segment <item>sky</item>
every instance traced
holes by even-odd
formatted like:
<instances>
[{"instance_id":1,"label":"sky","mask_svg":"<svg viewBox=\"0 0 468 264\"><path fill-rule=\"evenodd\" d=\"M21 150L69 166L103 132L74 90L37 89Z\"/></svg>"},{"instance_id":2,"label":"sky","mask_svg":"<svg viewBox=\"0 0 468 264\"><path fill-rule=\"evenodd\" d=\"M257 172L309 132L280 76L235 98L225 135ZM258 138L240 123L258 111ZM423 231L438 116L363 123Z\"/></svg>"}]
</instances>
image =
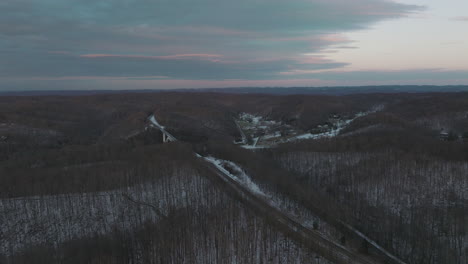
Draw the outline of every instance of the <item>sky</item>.
<instances>
[{"instance_id":1,"label":"sky","mask_svg":"<svg viewBox=\"0 0 468 264\"><path fill-rule=\"evenodd\" d=\"M468 1L462 0L257 0L0 0L0 90L8 91L33 90L157 89L232 87L343 86L376 85L447 85L468 84Z\"/></svg>"}]
</instances>

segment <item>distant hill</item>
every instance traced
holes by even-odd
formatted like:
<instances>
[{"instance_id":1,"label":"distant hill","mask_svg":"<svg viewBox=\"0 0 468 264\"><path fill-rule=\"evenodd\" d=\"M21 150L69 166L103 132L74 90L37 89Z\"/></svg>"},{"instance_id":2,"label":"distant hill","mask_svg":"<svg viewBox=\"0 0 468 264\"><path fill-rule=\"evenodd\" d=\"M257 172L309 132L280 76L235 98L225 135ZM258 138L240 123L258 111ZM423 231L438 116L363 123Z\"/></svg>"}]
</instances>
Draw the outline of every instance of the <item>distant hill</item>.
<instances>
[{"instance_id":1,"label":"distant hill","mask_svg":"<svg viewBox=\"0 0 468 264\"><path fill-rule=\"evenodd\" d=\"M416 93L439 92L464 92L468 91L468 85L450 86L427 86L405 85L400 86L352 86L348 87L344 86L336 87L289 87L267 88L254 87L234 88L203 89L200 90L204 91L229 93L266 94L289 95L296 94L312 94L335 95L360 94L379 93Z\"/></svg>"},{"instance_id":2,"label":"distant hill","mask_svg":"<svg viewBox=\"0 0 468 264\"><path fill-rule=\"evenodd\" d=\"M413 85L395 85L391 86L350 86L328 87L244 87L222 88L198 88L176 89L158 89L136 90L70 90L16 91L0 91L0 96L48 96L52 95L59 96L67 96L86 95L107 94L134 93L148 93L171 92L212 92L238 94L265 94L282 95L305 94L339 95L356 94L385 93L416 93L439 92L468 92L468 85L439 86L421 85L423 86Z\"/></svg>"},{"instance_id":3,"label":"distant hill","mask_svg":"<svg viewBox=\"0 0 468 264\"><path fill-rule=\"evenodd\" d=\"M40 90L38 91L0 91L0 96L74 96L91 95L110 94L133 93L140 93L163 92L167 92L167 90Z\"/></svg>"}]
</instances>

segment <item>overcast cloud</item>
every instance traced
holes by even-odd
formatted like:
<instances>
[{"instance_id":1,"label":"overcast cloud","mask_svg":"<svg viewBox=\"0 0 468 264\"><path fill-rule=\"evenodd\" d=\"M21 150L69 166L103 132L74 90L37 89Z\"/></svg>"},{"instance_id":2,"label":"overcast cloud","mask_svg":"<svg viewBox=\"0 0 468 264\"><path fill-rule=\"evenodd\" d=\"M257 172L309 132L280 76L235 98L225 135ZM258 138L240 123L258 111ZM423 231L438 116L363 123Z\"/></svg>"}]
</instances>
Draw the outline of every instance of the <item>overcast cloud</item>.
<instances>
[{"instance_id":1,"label":"overcast cloud","mask_svg":"<svg viewBox=\"0 0 468 264\"><path fill-rule=\"evenodd\" d=\"M172 80L224 81L234 80L259 81L278 80L282 83L289 78L319 79L328 80L332 77L338 80L353 78L353 73L341 74L340 69L347 66L348 62L333 61L319 53L332 47L347 49L355 47L353 41L345 37L343 33L367 28L382 21L402 18L425 9L420 6L403 4L384 0L236 0L67 0L1 0L0 8L0 89L38 89L34 85L41 79L43 88L47 86L47 81L61 81L86 80L88 86L95 84L97 89L105 89L106 81L110 85L120 78L137 82L142 78ZM154 88L163 88L164 83L153 82ZM365 72L366 78L373 75ZM329 74L330 70L338 70Z\"/></svg>"}]
</instances>

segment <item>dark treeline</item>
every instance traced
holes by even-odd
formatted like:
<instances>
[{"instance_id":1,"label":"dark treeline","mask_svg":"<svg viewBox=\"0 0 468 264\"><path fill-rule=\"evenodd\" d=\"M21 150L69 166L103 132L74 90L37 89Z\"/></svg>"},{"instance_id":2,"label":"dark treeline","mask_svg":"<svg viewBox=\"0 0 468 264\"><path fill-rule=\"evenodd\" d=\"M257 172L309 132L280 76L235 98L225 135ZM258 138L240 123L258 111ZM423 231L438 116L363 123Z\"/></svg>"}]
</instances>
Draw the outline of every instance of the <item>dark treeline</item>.
<instances>
[{"instance_id":1,"label":"dark treeline","mask_svg":"<svg viewBox=\"0 0 468 264\"><path fill-rule=\"evenodd\" d=\"M49 150L32 152L26 156L22 155L3 163L0 169L0 197L13 197L72 193L91 192L107 190L135 185L165 174L175 167L179 167L185 164L194 164L195 160L190 146L179 143L165 145L136 146L132 144L80 146L72 146L57 150ZM147 172L156 168L157 174Z\"/></svg>"}]
</instances>

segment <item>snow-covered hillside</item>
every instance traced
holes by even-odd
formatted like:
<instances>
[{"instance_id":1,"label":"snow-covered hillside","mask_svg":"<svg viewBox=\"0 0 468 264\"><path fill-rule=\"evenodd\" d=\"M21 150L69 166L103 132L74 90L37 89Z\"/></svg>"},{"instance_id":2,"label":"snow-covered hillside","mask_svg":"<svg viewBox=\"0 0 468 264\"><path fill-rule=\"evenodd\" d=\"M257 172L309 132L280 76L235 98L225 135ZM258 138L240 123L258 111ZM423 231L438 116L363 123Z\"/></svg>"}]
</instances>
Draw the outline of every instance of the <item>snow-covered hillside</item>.
<instances>
[{"instance_id":1,"label":"snow-covered hillside","mask_svg":"<svg viewBox=\"0 0 468 264\"><path fill-rule=\"evenodd\" d=\"M157 180L151 181L131 187L102 192L11 198L13 199L0 199L0 261L3 256L13 257L11 261L5 257L7 264L15 264L15 256L26 254L36 247L59 249L75 241L95 241L96 238L112 236L117 233L126 236L131 263L148 263L147 260L154 260L159 263L306 263L311 259L318 260L324 264L332 264L286 236L235 200L231 199L224 191L219 189L206 177L189 167L174 168L173 172ZM171 229L169 234L167 229L153 234L153 230L169 224ZM245 174L243 181L250 182Z\"/></svg>"},{"instance_id":2,"label":"snow-covered hillside","mask_svg":"<svg viewBox=\"0 0 468 264\"><path fill-rule=\"evenodd\" d=\"M288 197L261 187L253 181L251 177L238 165L233 162L216 158L210 156L203 158L212 164L227 176L244 186L248 190L255 195L261 198L271 206L276 208L281 211L289 217L294 219L306 228L313 229L331 241L339 241L343 234L306 208Z\"/></svg>"},{"instance_id":3,"label":"snow-covered hillside","mask_svg":"<svg viewBox=\"0 0 468 264\"><path fill-rule=\"evenodd\" d=\"M0 244L0 254L12 254L28 246L32 245L53 243L57 245L63 242L99 234L105 234L116 228L123 230L134 230L147 221L156 222L162 217L167 216L170 209L190 207L195 210L208 206L216 206L220 199L208 199L204 195L207 191L209 184L205 178L199 176L191 169L181 167L163 179L127 188L104 192L43 196L24 197L8 199L0 199L0 236L3 240Z\"/></svg>"}]
</instances>

